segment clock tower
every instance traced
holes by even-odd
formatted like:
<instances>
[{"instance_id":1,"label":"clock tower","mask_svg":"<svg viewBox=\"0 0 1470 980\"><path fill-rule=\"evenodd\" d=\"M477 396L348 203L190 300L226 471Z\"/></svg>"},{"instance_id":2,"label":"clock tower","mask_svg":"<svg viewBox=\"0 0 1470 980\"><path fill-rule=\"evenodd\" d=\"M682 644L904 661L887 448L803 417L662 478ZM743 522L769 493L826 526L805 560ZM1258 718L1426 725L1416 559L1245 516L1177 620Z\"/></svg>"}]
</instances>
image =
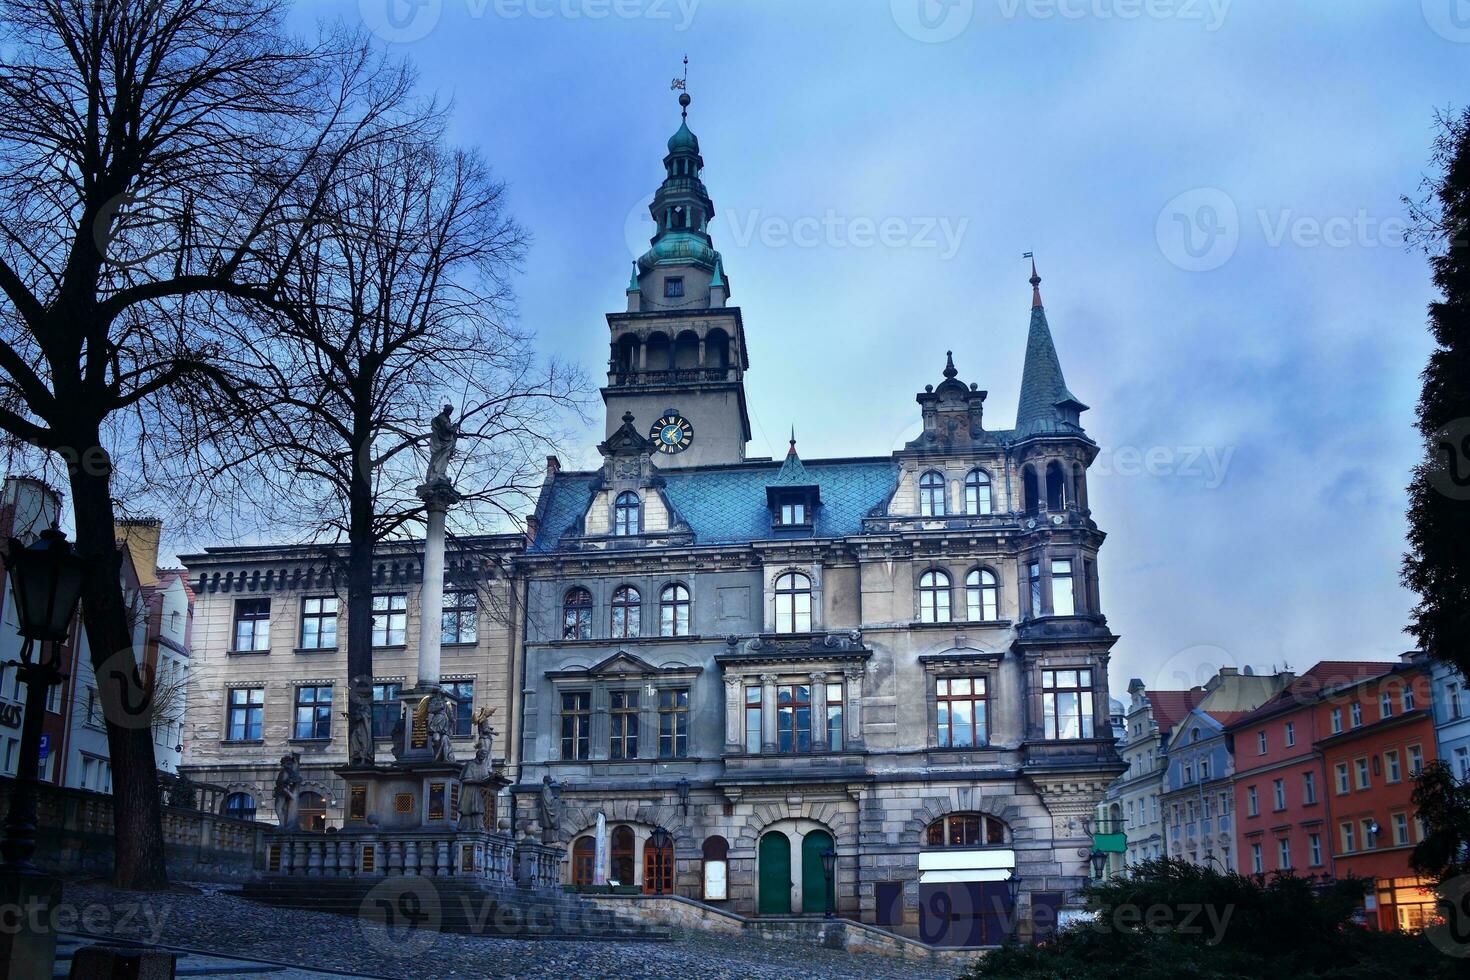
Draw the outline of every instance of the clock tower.
<instances>
[{"instance_id":1,"label":"clock tower","mask_svg":"<svg viewBox=\"0 0 1470 980\"><path fill-rule=\"evenodd\" d=\"M687 126L687 111L691 101L686 92L679 97L683 118L663 161L666 175L649 208L656 228L648 249L636 262L626 291L627 311L608 314L611 346L607 384L601 391L606 408L606 433L610 436L620 428L627 412L654 444L656 464L663 469L741 462L751 435L743 379L748 363L740 309L728 304L731 290L719 252L714 249L708 227L716 212L700 176L704 164L697 139Z\"/></svg>"}]
</instances>

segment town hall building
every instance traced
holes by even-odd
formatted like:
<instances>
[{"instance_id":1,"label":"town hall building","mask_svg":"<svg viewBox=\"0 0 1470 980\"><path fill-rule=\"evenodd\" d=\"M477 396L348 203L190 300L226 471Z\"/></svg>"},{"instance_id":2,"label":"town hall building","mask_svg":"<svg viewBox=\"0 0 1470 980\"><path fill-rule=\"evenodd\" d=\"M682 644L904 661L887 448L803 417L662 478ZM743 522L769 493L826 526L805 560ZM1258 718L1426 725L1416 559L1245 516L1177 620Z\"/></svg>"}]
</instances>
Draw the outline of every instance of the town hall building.
<instances>
[{"instance_id":1,"label":"town hall building","mask_svg":"<svg viewBox=\"0 0 1470 980\"><path fill-rule=\"evenodd\" d=\"M519 695L514 822L533 823L545 779L559 789L566 883L673 891L751 916L835 912L951 946L998 943L1018 920L1022 934L1044 929L1087 881L1092 811L1122 767L1109 726L1108 657L1115 638L1101 610L1096 558L1104 537L1088 508L1087 470L1099 450L1080 421L1087 407L1067 389L1035 273L1019 404L1012 428L987 427L985 390L964 381L952 357L935 350L936 378L915 396L923 432L899 451L865 458L802 459L794 438L783 460L748 459L747 328L709 229L715 212L687 116L668 143L663 180L650 208L658 229L626 288L626 308L607 315L609 354L601 467L572 473L552 457L516 571L524 597L523 648L515 659Z\"/></svg>"}]
</instances>

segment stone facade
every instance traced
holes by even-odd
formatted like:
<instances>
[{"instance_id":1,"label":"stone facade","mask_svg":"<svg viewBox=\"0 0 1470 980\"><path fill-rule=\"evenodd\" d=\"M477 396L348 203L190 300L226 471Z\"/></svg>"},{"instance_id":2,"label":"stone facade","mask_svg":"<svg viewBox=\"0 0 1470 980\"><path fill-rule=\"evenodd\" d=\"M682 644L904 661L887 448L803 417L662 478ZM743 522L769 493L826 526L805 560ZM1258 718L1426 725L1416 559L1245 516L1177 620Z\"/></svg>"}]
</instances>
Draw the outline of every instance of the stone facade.
<instances>
[{"instance_id":1,"label":"stone facade","mask_svg":"<svg viewBox=\"0 0 1470 980\"><path fill-rule=\"evenodd\" d=\"M248 801L261 820L272 820L273 784L281 756L300 752L304 791L320 796L325 812L310 815L322 827L341 827L344 816L344 785L333 769L347 764L347 614L340 555L331 549L281 546L208 549L205 553L183 556L196 597L182 773L226 789L225 805L233 810ZM462 707L455 745L462 759L473 754L474 739L468 713L481 707L496 708L495 725L503 733L511 723L510 663L519 626L509 563L524 539L513 535L462 539L449 556L446 594L473 600L474 621L443 646L443 683L472 685L470 702ZM416 675L422 542L405 542L382 548L374 579L374 596L390 608L374 615L383 632L374 646L374 683L412 687ZM383 720L375 740L379 761L388 761L392 721L398 714L397 702L386 698L379 712ZM329 704L316 710L302 704L301 690L328 689ZM297 727L302 714L311 719L310 731ZM497 758L506 754L504 735L496 745ZM233 720L231 691L260 693L237 695Z\"/></svg>"}]
</instances>

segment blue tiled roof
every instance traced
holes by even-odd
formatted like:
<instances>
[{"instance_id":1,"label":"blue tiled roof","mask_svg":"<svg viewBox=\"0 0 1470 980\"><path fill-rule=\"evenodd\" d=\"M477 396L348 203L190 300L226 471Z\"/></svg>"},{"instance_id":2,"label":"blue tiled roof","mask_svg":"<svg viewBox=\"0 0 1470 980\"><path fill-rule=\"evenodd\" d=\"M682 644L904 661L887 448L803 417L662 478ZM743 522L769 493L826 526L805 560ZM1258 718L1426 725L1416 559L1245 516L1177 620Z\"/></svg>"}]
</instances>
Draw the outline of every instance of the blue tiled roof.
<instances>
[{"instance_id":1,"label":"blue tiled roof","mask_svg":"<svg viewBox=\"0 0 1470 980\"><path fill-rule=\"evenodd\" d=\"M765 488L777 479L781 466L773 462L662 473L665 495L679 517L689 525L697 544L720 544L774 538ZM860 533L862 518L885 503L897 485L898 467L892 459L804 461L806 473L819 490L821 505L816 512L814 534L818 537L836 537ZM549 494L534 551L553 551L587 508L600 475L593 473L559 473L545 492Z\"/></svg>"}]
</instances>

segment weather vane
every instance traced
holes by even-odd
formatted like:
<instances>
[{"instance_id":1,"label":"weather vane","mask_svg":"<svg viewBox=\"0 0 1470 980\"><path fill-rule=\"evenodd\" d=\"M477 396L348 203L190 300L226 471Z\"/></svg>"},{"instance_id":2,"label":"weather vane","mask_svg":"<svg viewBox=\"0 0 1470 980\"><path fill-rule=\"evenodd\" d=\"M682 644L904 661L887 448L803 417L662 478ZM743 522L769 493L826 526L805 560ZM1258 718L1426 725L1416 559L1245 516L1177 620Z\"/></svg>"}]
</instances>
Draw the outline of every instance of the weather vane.
<instances>
[{"instance_id":1,"label":"weather vane","mask_svg":"<svg viewBox=\"0 0 1470 980\"><path fill-rule=\"evenodd\" d=\"M684 73L683 78L676 78L671 81L671 90L687 91L688 64L689 60L686 53L683 59Z\"/></svg>"}]
</instances>

